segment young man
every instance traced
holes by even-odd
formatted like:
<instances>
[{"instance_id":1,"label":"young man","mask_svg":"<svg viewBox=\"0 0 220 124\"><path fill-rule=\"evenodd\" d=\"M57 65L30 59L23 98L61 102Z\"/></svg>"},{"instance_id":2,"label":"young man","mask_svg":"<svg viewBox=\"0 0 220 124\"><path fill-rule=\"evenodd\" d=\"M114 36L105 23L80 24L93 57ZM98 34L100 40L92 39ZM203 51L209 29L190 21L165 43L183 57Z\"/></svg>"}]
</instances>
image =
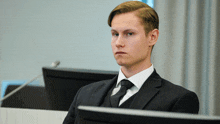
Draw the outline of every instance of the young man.
<instances>
[{"instance_id":1,"label":"young man","mask_svg":"<svg viewBox=\"0 0 220 124\"><path fill-rule=\"evenodd\" d=\"M130 1L118 5L109 15L108 23L111 28L112 40L111 45L114 56L117 62L121 67L118 76L110 80L107 80L94 83L81 88L76 95L67 115L64 121L64 124L68 124L78 122L77 111L77 107L80 105L110 107L126 108L161 111L192 113L198 113L199 109L199 105L198 98L196 94L180 86L175 85L159 76L151 63L151 52L158 39L159 33L158 26L159 28L159 21L157 13L150 7L146 4L138 1Z\"/></svg>"}]
</instances>

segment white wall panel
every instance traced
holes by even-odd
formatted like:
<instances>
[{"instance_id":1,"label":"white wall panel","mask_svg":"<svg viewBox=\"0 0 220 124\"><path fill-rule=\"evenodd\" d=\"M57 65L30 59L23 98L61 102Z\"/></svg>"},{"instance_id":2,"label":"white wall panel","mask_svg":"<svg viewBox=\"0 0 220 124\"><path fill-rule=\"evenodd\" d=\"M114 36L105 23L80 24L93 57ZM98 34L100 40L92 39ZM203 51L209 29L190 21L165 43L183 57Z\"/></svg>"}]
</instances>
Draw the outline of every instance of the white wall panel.
<instances>
[{"instance_id":1,"label":"white wall panel","mask_svg":"<svg viewBox=\"0 0 220 124\"><path fill-rule=\"evenodd\" d=\"M111 43L111 39L110 28L107 24L108 15L114 7L125 0L67 0L63 1L55 0L18 0L4 0L0 2L0 81L5 80L21 80L25 79L29 80L40 73L43 66L49 66L53 61L60 60L61 62L60 67L79 68L105 70L117 70L120 68L116 63L112 54L110 43ZM43 82L41 82L42 86Z\"/></svg>"}]
</instances>

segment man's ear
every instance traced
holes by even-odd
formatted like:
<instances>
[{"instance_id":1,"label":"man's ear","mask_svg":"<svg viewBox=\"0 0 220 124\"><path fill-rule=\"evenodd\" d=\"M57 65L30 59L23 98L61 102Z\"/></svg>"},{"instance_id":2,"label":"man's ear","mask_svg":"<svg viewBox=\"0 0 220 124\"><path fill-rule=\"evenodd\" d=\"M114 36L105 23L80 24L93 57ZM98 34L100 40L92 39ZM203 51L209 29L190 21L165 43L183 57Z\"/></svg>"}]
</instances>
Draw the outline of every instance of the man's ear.
<instances>
[{"instance_id":1,"label":"man's ear","mask_svg":"<svg viewBox=\"0 0 220 124\"><path fill-rule=\"evenodd\" d=\"M159 35L159 30L157 29L152 30L150 33L149 31L149 36L150 40L149 41L149 45L151 46L155 45L158 39Z\"/></svg>"}]
</instances>

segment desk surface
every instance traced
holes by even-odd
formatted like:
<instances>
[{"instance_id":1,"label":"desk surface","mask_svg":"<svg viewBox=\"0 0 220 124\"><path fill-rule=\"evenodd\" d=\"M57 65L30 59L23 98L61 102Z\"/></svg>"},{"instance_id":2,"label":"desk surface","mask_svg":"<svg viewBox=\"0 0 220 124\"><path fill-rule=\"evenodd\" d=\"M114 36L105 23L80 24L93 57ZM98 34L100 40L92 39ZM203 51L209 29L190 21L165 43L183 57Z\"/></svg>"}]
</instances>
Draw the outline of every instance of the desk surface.
<instances>
[{"instance_id":1,"label":"desk surface","mask_svg":"<svg viewBox=\"0 0 220 124\"><path fill-rule=\"evenodd\" d=\"M67 111L58 111L50 110L30 109L26 109L12 108L0 107L0 124L62 124L63 121L67 114ZM176 114L178 113L172 114L173 113L154 112L137 110L133 110L117 109L111 109L99 107L91 107L81 106L81 108L79 109L86 110L100 112L106 112L114 114L115 113L119 114L123 114L136 115L136 116L141 115L145 115L151 117L157 117L159 116L167 118L180 118L193 119L200 118L198 119L213 120L220 120L220 117L211 117L200 115Z\"/></svg>"},{"instance_id":2,"label":"desk surface","mask_svg":"<svg viewBox=\"0 0 220 124\"><path fill-rule=\"evenodd\" d=\"M24 109L12 108L8 108L0 107L0 124L62 124L63 121L66 115L67 115L67 111L54 111L48 110L30 109Z\"/></svg>"}]
</instances>

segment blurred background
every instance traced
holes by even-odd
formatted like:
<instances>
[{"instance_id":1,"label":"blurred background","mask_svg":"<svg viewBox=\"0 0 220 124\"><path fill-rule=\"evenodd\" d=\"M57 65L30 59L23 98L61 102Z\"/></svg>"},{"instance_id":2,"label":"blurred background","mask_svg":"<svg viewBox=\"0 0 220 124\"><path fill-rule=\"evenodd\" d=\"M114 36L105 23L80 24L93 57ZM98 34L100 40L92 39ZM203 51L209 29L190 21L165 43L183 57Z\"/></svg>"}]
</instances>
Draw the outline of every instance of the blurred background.
<instances>
[{"instance_id":1,"label":"blurred background","mask_svg":"<svg viewBox=\"0 0 220 124\"><path fill-rule=\"evenodd\" d=\"M97 70L118 71L119 67L115 61L111 49L111 29L107 24L108 16L112 9L126 0L67 0L63 1L55 0L0 0L0 81L11 80L30 80L42 72L42 67L51 65L51 63L57 60L61 62L60 67ZM220 115L220 105L218 107L220 91L218 90L220 86L219 82L220 78L220 66L218 62L220 61L220 44L218 41L220 38L220 0L143 0L141 1L147 3L157 11L160 19L160 24L159 28L160 34L159 39L153 50L152 59L154 66L160 76L170 81L175 84L182 86L197 93L200 101L200 114L209 115ZM44 86L43 78L38 79L40 86Z\"/></svg>"}]
</instances>

